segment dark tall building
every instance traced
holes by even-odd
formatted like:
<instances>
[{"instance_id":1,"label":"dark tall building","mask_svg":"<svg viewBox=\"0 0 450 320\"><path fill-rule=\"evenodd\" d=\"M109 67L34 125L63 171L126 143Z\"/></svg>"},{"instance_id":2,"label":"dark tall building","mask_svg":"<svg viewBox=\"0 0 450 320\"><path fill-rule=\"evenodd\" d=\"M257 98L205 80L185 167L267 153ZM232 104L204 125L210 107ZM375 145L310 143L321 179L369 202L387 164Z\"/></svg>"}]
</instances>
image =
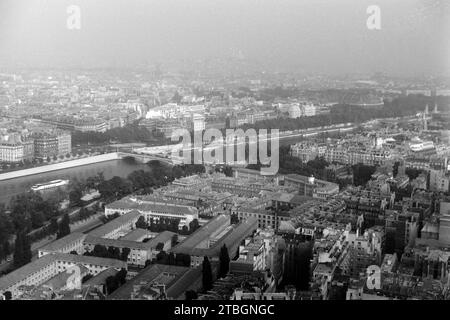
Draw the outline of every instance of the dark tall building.
<instances>
[{"instance_id":1,"label":"dark tall building","mask_svg":"<svg viewBox=\"0 0 450 320\"><path fill-rule=\"evenodd\" d=\"M285 253L284 264L283 285L293 285L300 290L309 290L310 274L310 268L311 260L313 257L313 242L304 235L287 233L282 235L285 242Z\"/></svg>"}]
</instances>

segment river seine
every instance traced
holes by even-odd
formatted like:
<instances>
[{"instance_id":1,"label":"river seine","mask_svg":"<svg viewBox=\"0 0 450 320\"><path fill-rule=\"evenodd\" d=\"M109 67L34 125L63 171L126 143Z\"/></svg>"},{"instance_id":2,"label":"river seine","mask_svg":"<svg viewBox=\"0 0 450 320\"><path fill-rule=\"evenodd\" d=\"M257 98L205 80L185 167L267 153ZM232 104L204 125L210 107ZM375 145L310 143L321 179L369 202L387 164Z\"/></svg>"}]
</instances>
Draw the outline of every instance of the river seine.
<instances>
[{"instance_id":1,"label":"river seine","mask_svg":"<svg viewBox=\"0 0 450 320\"><path fill-rule=\"evenodd\" d=\"M111 161L102 162L71 168L38 174L2 181L0 181L0 203L7 204L13 196L29 191L31 186L57 179L67 179L71 180L76 178L80 180L84 180L91 176L95 175L99 172L103 172L105 179L109 179L114 176L127 177L132 172L136 170L151 170L146 164L136 163L124 160L113 160Z\"/></svg>"}]
</instances>

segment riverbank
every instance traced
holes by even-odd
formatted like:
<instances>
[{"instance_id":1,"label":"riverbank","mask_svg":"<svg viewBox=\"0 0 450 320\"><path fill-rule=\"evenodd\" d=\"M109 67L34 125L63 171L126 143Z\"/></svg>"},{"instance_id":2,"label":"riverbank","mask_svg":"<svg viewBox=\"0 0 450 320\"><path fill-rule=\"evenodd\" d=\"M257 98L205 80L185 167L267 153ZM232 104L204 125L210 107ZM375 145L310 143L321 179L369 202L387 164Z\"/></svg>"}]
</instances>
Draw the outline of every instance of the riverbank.
<instances>
[{"instance_id":1,"label":"riverbank","mask_svg":"<svg viewBox=\"0 0 450 320\"><path fill-rule=\"evenodd\" d=\"M109 153L72 160L32 168L14 171L3 173L0 174L0 181L8 180L42 173L54 171L71 168L97 163L114 160L120 160L121 156L117 152Z\"/></svg>"},{"instance_id":2,"label":"riverbank","mask_svg":"<svg viewBox=\"0 0 450 320\"><path fill-rule=\"evenodd\" d=\"M114 153L109 153L61 162L37 167L14 171L4 173L0 173L0 181L3 181L16 178L54 171L88 165L107 161L123 159L119 152L112 152ZM326 133L330 134L333 133L341 133L354 130L358 127L351 123L346 123L348 124L335 125L324 127L306 129L302 129L291 131L286 131L280 132L279 139L288 141L292 139L306 138ZM167 147L171 147L168 145L166 146L159 146L156 148Z\"/></svg>"}]
</instances>

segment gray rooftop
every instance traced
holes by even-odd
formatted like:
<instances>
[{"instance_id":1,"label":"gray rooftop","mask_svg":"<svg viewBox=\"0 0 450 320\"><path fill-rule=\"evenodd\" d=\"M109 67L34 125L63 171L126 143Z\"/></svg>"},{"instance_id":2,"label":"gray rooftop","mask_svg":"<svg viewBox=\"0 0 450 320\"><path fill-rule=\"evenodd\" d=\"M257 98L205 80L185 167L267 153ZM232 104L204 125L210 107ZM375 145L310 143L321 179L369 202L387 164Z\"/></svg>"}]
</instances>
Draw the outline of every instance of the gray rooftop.
<instances>
[{"instance_id":1,"label":"gray rooftop","mask_svg":"<svg viewBox=\"0 0 450 320\"><path fill-rule=\"evenodd\" d=\"M62 238L56 240L38 249L41 251L55 252L63 248L67 245L76 241L84 239L86 236L85 234L78 232L74 232Z\"/></svg>"},{"instance_id":2,"label":"gray rooftop","mask_svg":"<svg viewBox=\"0 0 450 320\"><path fill-rule=\"evenodd\" d=\"M114 230L119 228L123 225L133 220L138 218L141 214L139 211L135 210L132 211L118 217L107 223L89 232L89 235L98 237L102 237Z\"/></svg>"}]
</instances>

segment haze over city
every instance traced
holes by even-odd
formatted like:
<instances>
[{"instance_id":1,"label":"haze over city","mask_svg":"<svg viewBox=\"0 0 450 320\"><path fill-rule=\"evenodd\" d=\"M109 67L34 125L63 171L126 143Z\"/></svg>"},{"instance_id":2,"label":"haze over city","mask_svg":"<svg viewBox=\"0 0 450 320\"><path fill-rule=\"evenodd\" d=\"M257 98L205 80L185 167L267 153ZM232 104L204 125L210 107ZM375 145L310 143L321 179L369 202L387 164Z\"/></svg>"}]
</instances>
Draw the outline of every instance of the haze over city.
<instances>
[{"instance_id":1,"label":"haze over city","mask_svg":"<svg viewBox=\"0 0 450 320\"><path fill-rule=\"evenodd\" d=\"M202 0L183 1L179 0L126 1L120 0L2 0L0 4L0 67L67 68L141 68L157 63L185 69L191 62L211 58L246 60L249 66L260 71L280 71L311 72L331 74L388 72L393 75L449 75L449 21L450 7L447 1L415 0L388 1L348 0L329 1L317 0L245 0L212 1ZM366 25L367 16L366 10L369 5L378 5L381 10L381 30L369 30ZM65 11L69 5L79 6L81 13L81 30L70 30L65 26L69 14Z\"/></svg>"}]
</instances>

